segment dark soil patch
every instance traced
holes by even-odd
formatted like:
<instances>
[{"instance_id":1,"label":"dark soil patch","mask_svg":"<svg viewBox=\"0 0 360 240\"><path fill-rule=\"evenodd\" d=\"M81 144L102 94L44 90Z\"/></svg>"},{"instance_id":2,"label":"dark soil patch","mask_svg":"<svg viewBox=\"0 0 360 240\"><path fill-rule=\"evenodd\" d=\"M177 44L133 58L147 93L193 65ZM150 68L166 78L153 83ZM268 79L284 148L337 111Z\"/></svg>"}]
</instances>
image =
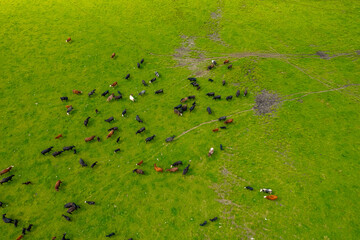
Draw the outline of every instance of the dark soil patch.
<instances>
[{"instance_id":1,"label":"dark soil patch","mask_svg":"<svg viewBox=\"0 0 360 240\"><path fill-rule=\"evenodd\" d=\"M275 110L277 106L280 101L280 97L275 93L272 93L266 90L263 90L260 94L256 96L255 103L256 101L254 109L256 110L257 115L263 115L271 113Z\"/></svg>"},{"instance_id":2,"label":"dark soil patch","mask_svg":"<svg viewBox=\"0 0 360 240\"><path fill-rule=\"evenodd\" d=\"M329 55L322 51L318 51L317 50L316 55L320 56L321 59L329 59L330 58Z\"/></svg>"}]
</instances>

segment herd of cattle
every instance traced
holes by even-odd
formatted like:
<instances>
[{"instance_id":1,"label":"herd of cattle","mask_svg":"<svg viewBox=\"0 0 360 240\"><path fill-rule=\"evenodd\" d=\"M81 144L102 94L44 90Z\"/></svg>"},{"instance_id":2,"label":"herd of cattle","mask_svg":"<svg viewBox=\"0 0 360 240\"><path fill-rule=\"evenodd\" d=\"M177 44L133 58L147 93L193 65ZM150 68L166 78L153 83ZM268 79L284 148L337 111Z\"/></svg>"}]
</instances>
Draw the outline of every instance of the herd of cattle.
<instances>
[{"instance_id":1,"label":"herd of cattle","mask_svg":"<svg viewBox=\"0 0 360 240\"><path fill-rule=\"evenodd\" d=\"M190 100L194 100L195 96L193 95L180 99L181 104L174 107L174 113L180 116L187 110L187 104L183 104ZM119 95L111 94L110 94L108 89L100 95L107 98L107 101L117 100L122 99L122 94L118 91L117 91ZM53 152L51 156L56 157L67 151L71 151L75 154L77 153L74 145L70 146L65 146L62 150ZM178 171L180 166L183 165L183 161L175 161L166 171L174 173ZM67 213L70 214L81 207L73 202L64 204L64 208L68 208ZM260 189L260 192L264 192L271 195L263 196L270 200L276 200L278 196L272 195L272 189ZM19 220L8 218L3 213L2 218L4 223L10 223L17 227ZM27 232L30 232L33 225L31 224L26 228L22 228L22 234L16 239L18 240L23 238ZM195 77L188 78L192 86L196 87L199 91L200 86ZM111 138L115 131L118 130L118 127L113 127L108 130L107 138ZM228 117L224 116L217 119L220 121L224 121L225 124L233 123L233 119L225 119ZM15 175L11 175L4 178L0 181L1 184L11 181ZM221 99L221 95L215 95L215 92L210 92L205 95L213 97L214 100ZM0 172L0 176L9 172L14 166L10 166ZM136 168L132 172L142 175L146 173L142 169ZM73 109L72 105L66 105L66 112L69 116ZM52 151L53 147L50 147L45 149L40 153L44 155ZM163 168L159 167L154 163L154 170L157 172L164 172ZM55 190L59 191L61 182L63 181L59 180L55 183ZM209 71L217 65L216 61L212 60L212 64L207 67ZM187 165L183 170L182 175L186 175L189 171L190 165ZM85 137L85 142L89 142L94 140L96 136ZM87 117L84 121L84 126L87 127L91 118L92 117ZM145 139L145 143L152 141L156 135L153 135ZM82 167L88 166L82 158L80 158L79 162ZM156 77L150 80L149 83L153 83L156 79L160 77L159 73L155 72ZM211 157L214 153L214 148L209 148L208 157ZM189 108L190 112L194 110L196 105L195 100ZM113 115L103 121L110 123L114 120ZM145 131L145 127L141 127L135 134L140 134ZM170 142L175 139L175 135L165 139L166 142ZM143 120L136 114L136 121L143 124ZM95 94L96 88L87 94L90 97ZM73 94L79 95L83 92L78 90L73 90ZM72 221L70 217L63 214L62 217L68 221ZM139 69L144 62L144 59L143 59L136 65ZM155 94L164 93L163 89L155 90ZM68 101L69 97L65 96L64 97L60 97L61 101ZM109 87L115 88L117 86L117 82L113 82ZM128 97L132 102L136 101L132 94ZM84 202L90 205L94 205L96 203L92 201L86 201ZM110 238L116 234L113 232L105 236ZM233 96L231 95L226 97L226 100L232 100ZM127 111L124 109L121 116L125 117ZM135 164L138 166L142 166L143 160ZM91 168L95 168L97 161L91 164ZM212 114L210 107L207 107L207 113ZM67 240L65 232L61 239L63 240ZM143 86L149 86L143 79L142 82ZM215 221L219 218L215 217L209 220L212 222ZM240 89L236 93L236 97L240 97ZM64 136L60 134L54 138L59 139ZM252 190L254 189L250 186L246 186L245 189ZM143 96L145 93L145 89L138 94ZM131 74L127 74L124 79L129 79ZM208 221L204 221L200 226L205 226ZM113 53L110 58L115 58L117 54ZM246 97L248 93L246 89L243 94ZM0 207L4 207L4 203L0 201ZM225 60L224 64L230 63L230 60ZM67 38L66 42L71 42L71 38ZM121 150L119 148L114 150L115 153ZM232 65L228 65L228 69L232 69ZM217 127L213 132L220 131ZM115 142L119 142L120 138L119 136ZM32 184L28 181L22 184ZM97 142L102 140L98 137L97 137ZM225 80L223 80L222 85L226 84ZM223 150L223 147L220 143L220 149ZM215 80L209 79L210 83ZM98 113L97 108L94 112ZM219 128L227 128L223 126ZM56 239L56 237L52 237L52 239Z\"/></svg>"}]
</instances>

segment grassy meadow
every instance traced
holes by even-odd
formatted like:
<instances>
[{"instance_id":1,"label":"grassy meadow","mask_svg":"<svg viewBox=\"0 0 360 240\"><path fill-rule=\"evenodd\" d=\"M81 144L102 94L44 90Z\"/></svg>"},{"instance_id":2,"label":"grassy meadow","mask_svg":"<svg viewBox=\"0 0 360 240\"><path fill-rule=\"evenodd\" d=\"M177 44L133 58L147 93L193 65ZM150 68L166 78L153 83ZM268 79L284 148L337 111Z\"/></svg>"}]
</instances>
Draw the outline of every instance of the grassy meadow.
<instances>
[{"instance_id":1,"label":"grassy meadow","mask_svg":"<svg viewBox=\"0 0 360 240\"><path fill-rule=\"evenodd\" d=\"M34 227L23 239L60 239L65 231L70 239L106 239L105 235L115 231L114 239L213 239L358 239L360 234L359 207L360 159L360 2L348 0L336 1L285 0L263 1L255 0L179 1L102 1L38 1L2 0L0 6L0 170L14 164L13 170L0 178L15 174L13 181L0 185L0 201L5 204L0 213L20 221L17 229L11 224L0 223L0 239L16 239L30 222ZM271 113L260 116L254 109L257 97L264 89L279 97ZM173 107L180 104L180 98L195 94L195 111L186 111L181 118L173 113ZM51 146L57 151L69 145L76 145L77 154L68 151L55 158L50 154L44 156L39 152ZM184 161L178 173L155 172L153 163L167 170L174 161ZM108 102L100 94L107 90L122 93L124 99ZM216 133L211 130L225 125L215 119L227 115L235 121ZM272 202L263 198L266 194L258 192L262 188L271 188L278 199ZM73 201L81 207L71 215L62 206ZM146 88L140 81L153 79L156 70L161 76ZM189 82L188 77L196 77L201 88L198 92ZM107 129L116 126L120 129L110 138L106 140ZM96 168L80 167L79 157L89 165L98 160ZM223 98L217 102L205 95L212 91ZM94 134L102 140L85 143L83 139ZM219 64L211 71L205 70L214 58ZM53 188L57 180L63 181L59 193ZM134 168L145 170L145 176L132 173ZM180 173L189 163L191 168L185 177ZM68 116L64 107L73 105L74 111ZM216 150L211 159L206 155L212 146ZM222 62L228 58L233 66L230 70ZM166 144L165 139L173 135L177 136L173 142ZM142 134L134 134L141 126L147 128ZM145 138L155 134L154 140L146 144ZM64 220L62 213L71 216L71 223ZM60 102L61 96L69 96L69 102ZM112 116L116 119L111 124L103 121ZM136 65L143 57L145 61L139 70ZM72 94L73 89L84 91L82 95ZM113 89L108 86L116 80L119 85ZM94 89L96 93L90 99L86 94ZM154 95L157 89L164 89L164 94ZM85 204L84 200L97 202L94 206ZM136 102L129 101L129 94L134 94ZM82 122L90 116L88 128ZM235 98L236 90L241 90L241 97ZM235 97L230 101L224 100L229 94ZM252 186L254 191L245 190L243 186ZM207 114L206 107L211 107L213 114ZM144 96L137 95L141 90L147 90ZM138 114L144 123L134 120ZM144 164L139 168L135 164L142 160ZM59 134L64 134L62 139L53 139ZM71 44L64 41L69 37L73 38ZM208 224L203 227L198 225L206 220ZM127 108L127 117L120 115ZM33 185L22 185L29 180ZM217 215L218 221L209 222ZM109 58L114 51L116 59ZM246 88L249 95L242 96ZM130 72L131 78L123 79ZM193 101L187 101L189 108Z\"/></svg>"}]
</instances>

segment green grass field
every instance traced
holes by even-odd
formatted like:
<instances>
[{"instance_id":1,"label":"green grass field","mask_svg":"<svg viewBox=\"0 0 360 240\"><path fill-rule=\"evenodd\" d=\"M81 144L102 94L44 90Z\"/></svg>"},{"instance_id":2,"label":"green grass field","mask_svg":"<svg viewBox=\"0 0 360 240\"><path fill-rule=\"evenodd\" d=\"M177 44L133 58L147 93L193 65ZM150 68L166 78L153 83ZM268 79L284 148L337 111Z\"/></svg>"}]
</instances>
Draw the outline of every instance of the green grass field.
<instances>
[{"instance_id":1,"label":"green grass field","mask_svg":"<svg viewBox=\"0 0 360 240\"><path fill-rule=\"evenodd\" d=\"M338 1L280 0L154 1L35 1L3 0L0 4L0 170L12 165L16 166L1 178L14 174L13 181L0 185L0 201L5 203L0 213L20 221L17 229L11 224L0 223L0 239L16 239L30 222L35 226L23 239L60 239L65 231L70 239L105 239L105 235L115 231L114 239L270 239L358 239L360 234L359 206L360 159L360 2L348 0ZM280 97L271 114L259 115L254 109L256 98L264 89ZM180 98L196 95L196 109L179 117L173 113L173 107L180 104ZM155 172L153 163L168 169L172 163L180 160L191 167L185 178L181 173ZM58 157L40 155L40 151L53 145L56 151L73 144L79 153L66 152ZM70 216L73 221L67 222L61 215L67 213L63 206L66 202L74 202L82 207ZM119 90L124 96L123 100L108 102L100 94L106 90L115 93ZM224 125L215 119L228 115L235 120L226 129L213 134L213 129ZM259 188L271 188L279 198L275 201L264 199L265 194L259 192ZM242 94L247 87L249 94L226 102L225 97L240 90ZM201 88L199 92L188 83L187 77L197 77ZM140 80L150 81L156 70L162 76L145 88ZM137 175L131 172L140 160L145 162L140 168L147 174ZM89 164L99 161L94 169L79 166L79 157ZM223 97L220 101L211 100L205 93L214 91ZM106 140L107 129L116 126L120 129L110 138ZM83 138L98 135L103 141L86 143ZM213 58L220 64L214 70L206 71ZM230 71L221 63L228 58L233 66ZM68 116L64 107L70 103L75 110ZM59 193L53 188L58 179L63 181ZM154 134L156 139L146 145L144 139ZM142 57L146 61L140 70L135 67ZM168 144L163 140L175 134L176 140ZM211 159L206 155L212 146L216 150ZM153 91L164 88L164 95L155 95ZM137 114L145 121L142 125L134 119ZM83 95L73 95L73 88L83 91ZM91 117L87 128L82 124L87 116ZM103 121L111 116L116 118L112 124ZM116 80L119 85L114 90L108 87ZM144 133L134 135L141 126L146 128ZM97 202L95 206L85 205L84 200ZM69 102L60 102L61 96L69 96ZM134 104L128 98L133 93L137 100ZM90 98L86 94L94 89L97 93ZM58 140L53 139L61 132L64 137ZM254 187L254 191L244 190L247 185ZM214 113L209 115L206 110L209 105ZM220 219L215 222L208 221L215 216ZM208 224L202 228L199 224L206 220ZM146 90L144 97L137 94L142 90ZM114 51L117 55L116 59L109 58ZM120 117L126 107L127 117ZM64 42L70 36L73 43ZM130 80L123 79L130 72ZM32 185L21 185L30 180ZM112 152L117 148L122 150L118 153ZM221 152L220 143L226 148Z\"/></svg>"}]
</instances>

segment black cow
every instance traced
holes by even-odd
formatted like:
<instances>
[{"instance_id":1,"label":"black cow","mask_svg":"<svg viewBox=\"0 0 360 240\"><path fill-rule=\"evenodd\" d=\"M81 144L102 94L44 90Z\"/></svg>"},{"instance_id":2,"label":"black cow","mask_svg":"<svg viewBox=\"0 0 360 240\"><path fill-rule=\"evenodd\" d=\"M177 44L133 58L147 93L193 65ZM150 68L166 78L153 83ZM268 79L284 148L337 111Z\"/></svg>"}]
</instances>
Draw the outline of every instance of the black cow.
<instances>
[{"instance_id":1,"label":"black cow","mask_svg":"<svg viewBox=\"0 0 360 240\"><path fill-rule=\"evenodd\" d=\"M224 126L219 127L222 129L228 129Z\"/></svg>"},{"instance_id":2,"label":"black cow","mask_svg":"<svg viewBox=\"0 0 360 240\"><path fill-rule=\"evenodd\" d=\"M175 167L179 165L182 165L184 163L181 161L178 161L174 162L171 166L171 167Z\"/></svg>"},{"instance_id":3,"label":"black cow","mask_svg":"<svg viewBox=\"0 0 360 240\"><path fill-rule=\"evenodd\" d=\"M138 115L136 115L136 119L139 123L143 123L143 119L142 121Z\"/></svg>"},{"instance_id":4,"label":"black cow","mask_svg":"<svg viewBox=\"0 0 360 240\"><path fill-rule=\"evenodd\" d=\"M245 89L244 94L245 98L248 92L247 89Z\"/></svg>"},{"instance_id":5,"label":"black cow","mask_svg":"<svg viewBox=\"0 0 360 240\"><path fill-rule=\"evenodd\" d=\"M76 154L77 153L76 149L73 149L73 153Z\"/></svg>"},{"instance_id":6,"label":"black cow","mask_svg":"<svg viewBox=\"0 0 360 240\"><path fill-rule=\"evenodd\" d=\"M220 150L223 150L223 147L221 143L220 146Z\"/></svg>"},{"instance_id":7,"label":"black cow","mask_svg":"<svg viewBox=\"0 0 360 240\"><path fill-rule=\"evenodd\" d=\"M69 240L71 239L67 239L65 238L66 234L66 233L64 233L62 239L60 240Z\"/></svg>"},{"instance_id":8,"label":"black cow","mask_svg":"<svg viewBox=\"0 0 360 240\"><path fill-rule=\"evenodd\" d=\"M125 77L125 79L129 79L130 75L131 74L127 74Z\"/></svg>"},{"instance_id":9,"label":"black cow","mask_svg":"<svg viewBox=\"0 0 360 240\"><path fill-rule=\"evenodd\" d=\"M141 133L144 131L145 131L145 127L143 127L139 129L136 133L136 134Z\"/></svg>"},{"instance_id":10,"label":"black cow","mask_svg":"<svg viewBox=\"0 0 360 240\"><path fill-rule=\"evenodd\" d=\"M149 83L154 83L152 82L156 81L156 78L154 78L150 80Z\"/></svg>"},{"instance_id":11,"label":"black cow","mask_svg":"<svg viewBox=\"0 0 360 240\"><path fill-rule=\"evenodd\" d=\"M80 163L82 167L86 167L87 165L82 158L80 158L79 163Z\"/></svg>"},{"instance_id":12,"label":"black cow","mask_svg":"<svg viewBox=\"0 0 360 240\"><path fill-rule=\"evenodd\" d=\"M115 233L113 232L105 236L107 237L111 237L115 235Z\"/></svg>"},{"instance_id":13,"label":"black cow","mask_svg":"<svg viewBox=\"0 0 360 240\"><path fill-rule=\"evenodd\" d=\"M14 226L17 227L18 225L18 220L16 218L14 221Z\"/></svg>"},{"instance_id":14,"label":"black cow","mask_svg":"<svg viewBox=\"0 0 360 240\"><path fill-rule=\"evenodd\" d=\"M109 90L107 90L100 95L105 97L108 93L109 95Z\"/></svg>"},{"instance_id":15,"label":"black cow","mask_svg":"<svg viewBox=\"0 0 360 240\"><path fill-rule=\"evenodd\" d=\"M210 92L205 95L209 96L214 96L216 94L214 92Z\"/></svg>"},{"instance_id":16,"label":"black cow","mask_svg":"<svg viewBox=\"0 0 360 240\"><path fill-rule=\"evenodd\" d=\"M189 110L190 110L191 113L194 109L195 107L195 105L192 105Z\"/></svg>"},{"instance_id":17,"label":"black cow","mask_svg":"<svg viewBox=\"0 0 360 240\"><path fill-rule=\"evenodd\" d=\"M155 73L156 77L159 77L159 74L156 70Z\"/></svg>"},{"instance_id":18,"label":"black cow","mask_svg":"<svg viewBox=\"0 0 360 240\"><path fill-rule=\"evenodd\" d=\"M232 64L227 67L229 69L231 69L232 68Z\"/></svg>"},{"instance_id":19,"label":"black cow","mask_svg":"<svg viewBox=\"0 0 360 240\"><path fill-rule=\"evenodd\" d=\"M84 124L87 128L88 122L91 117L87 117L85 121L84 119Z\"/></svg>"},{"instance_id":20,"label":"black cow","mask_svg":"<svg viewBox=\"0 0 360 240\"><path fill-rule=\"evenodd\" d=\"M240 90L237 90L236 95L236 97L239 97L240 95Z\"/></svg>"},{"instance_id":21,"label":"black cow","mask_svg":"<svg viewBox=\"0 0 360 240\"><path fill-rule=\"evenodd\" d=\"M0 201L0 207L3 207L4 203Z\"/></svg>"},{"instance_id":22,"label":"black cow","mask_svg":"<svg viewBox=\"0 0 360 240\"><path fill-rule=\"evenodd\" d=\"M103 120L109 123L114 120L114 117L111 117L105 120Z\"/></svg>"},{"instance_id":23,"label":"black cow","mask_svg":"<svg viewBox=\"0 0 360 240\"><path fill-rule=\"evenodd\" d=\"M89 97L93 95L95 93L96 89L95 89L90 92L88 94Z\"/></svg>"},{"instance_id":24,"label":"black cow","mask_svg":"<svg viewBox=\"0 0 360 240\"><path fill-rule=\"evenodd\" d=\"M167 139L164 141L169 142L173 141L174 137L175 139L175 135L174 135L171 137L165 138Z\"/></svg>"},{"instance_id":25,"label":"black cow","mask_svg":"<svg viewBox=\"0 0 360 240\"><path fill-rule=\"evenodd\" d=\"M81 208L73 202L68 202L70 203L66 203L64 206L64 208L71 208L69 207Z\"/></svg>"},{"instance_id":26,"label":"black cow","mask_svg":"<svg viewBox=\"0 0 360 240\"><path fill-rule=\"evenodd\" d=\"M53 147L50 147L46 149L40 152L44 155L52 150Z\"/></svg>"},{"instance_id":27,"label":"black cow","mask_svg":"<svg viewBox=\"0 0 360 240\"><path fill-rule=\"evenodd\" d=\"M99 112L98 109L95 109L96 114Z\"/></svg>"},{"instance_id":28,"label":"black cow","mask_svg":"<svg viewBox=\"0 0 360 240\"><path fill-rule=\"evenodd\" d=\"M187 79L191 81L196 81L196 78L190 77Z\"/></svg>"},{"instance_id":29,"label":"black cow","mask_svg":"<svg viewBox=\"0 0 360 240\"><path fill-rule=\"evenodd\" d=\"M143 80L142 79L142 83L144 86L148 86L148 84Z\"/></svg>"},{"instance_id":30,"label":"black cow","mask_svg":"<svg viewBox=\"0 0 360 240\"><path fill-rule=\"evenodd\" d=\"M163 89L162 89L155 91L155 94L158 94L163 93Z\"/></svg>"},{"instance_id":31,"label":"black cow","mask_svg":"<svg viewBox=\"0 0 360 240\"><path fill-rule=\"evenodd\" d=\"M97 163L97 161L95 162L91 165L91 168L94 168Z\"/></svg>"},{"instance_id":32,"label":"black cow","mask_svg":"<svg viewBox=\"0 0 360 240\"><path fill-rule=\"evenodd\" d=\"M190 95L192 96L188 96L188 99L195 99L195 95Z\"/></svg>"},{"instance_id":33,"label":"black cow","mask_svg":"<svg viewBox=\"0 0 360 240\"><path fill-rule=\"evenodd\" d=\"M66 216L67 215L62 215L67 221L71 221L70 217Z\"/></svg>"},{"instance_id":34,"label":"black cow","mask_svg":"<svg viewBox=\"0 0 360 240\"><path fill-rule=\"evenodd\" d=\"M201 87L200 86L195 90L200 90Z\"/></svg>"},{"instance_id":35,"label":"black cow","mask_svg":"<svg viewBox=\"0 0 360 240\"><path fill-rule=\"evenodd\" d=\"M219 99L221 99L221 95L218 95L213 97L214 100Z\"/></svg>"},{"instance_id":36,"label":"black cow","mask_svg":"<svg viewBox=\"0 0 360 240\"><path fill-rule=\"evenodd\" d=\"M205 221L201 224L199 225L201 226L205 226L207 223L207 221Z\"/></svg>"},{"instance_id":37,"label":"black cow","mask_svg":"<svg viewBox=\"0 0 360 240\"><path fill-rule=\"evenodd\" d=\"M116 101L117 100L122 99L122 95L118 90L119 95L114 97Z\"/></svg>"},{"instance_id":38,"label":"black cow","mask_svg":"<svg viewBox=\"0 0 360 240\"><path fill-rule=\"evenodd\" d=\"M58 151L51 154L55 157L59 155L63 152L65 151Z\"/></svg>"},{"instance_id":39,"label":"black cow","mask_svg":"<svg viewBox=\"0 0 360 240\"><path fill-rule=\"evenodd\" d=\"M178 109L182 107L182 104L180 104L175 107L174 108L174 109Z\"/></svg>"},{"instance_id":40,"label":"black cow","mask_svg":"<svg viewBox=\"0 0 360 240\"><path fill-rule=\"evenodd\" d=\"M30 232L33 225L34 224L30 224L26 230Z\"/></svg>"},{"instance_id":41,"label":"black cow","mask_svg":"<svg viewBox=\"0 0 360 240\"><path fill-rule=\"evenodd\" d=\"M116 153L121 150L120 149L120 148L116 149L115 148L114 153Z\"/></svg>"},{"instance_id":42,"label":"black cow","mask_svg":"<svg viewBox=\"0 0 360 240\"><path fill-rule=\"evenodd\" d=\"M207 110L208 114L212 114L211 108L209 107L207 107Z\"/></svg>"},{"instance_id":43,"label":"black cow","mask_svg":"<svg viewBox=\"0 0 360 240\"><path fill-rule=\"evenodd\" d=\"M120 141L120 137L118 137L116 141L118 143Z\"/></svg>"},{"instance_id":44,"label":"black cow","mask_svg":"<svg viewBox=\"0 0 360 240\"><path fill-rule=\"evenodd\" d=\"M124 117L124 116L127 112L125 108L122 113L122 117Z\"/></svg>"},{"instance_id":45,"label":"black cow","mask_svg":"<svg viewBox=\"0 0 360 240\"><path fill-rule=\"evenodd\" d=\"M93 201L86 201L84 202L90 205L94 205L96 203Z\"/></svg>"},{"instance_id":46,"label":"black cow","mask_svg":"<svg viewBox=\"0 0 360 240\"><path fill-rule=\"evenodd\" d=\"M155 135L152 136L145 139L146 143L154 139Z\"/></svg>"},{"instance_id":47,"label":"black cow","mask_svg":"<svg viewBox=\"0 0 360 240\"><path fill-rule=\"evenodd\" d=\"M217 220L218 218L219 217L215 217L209 220L212 222L213 222Z\"/></svg>"},{"instance_id":48,"label":"black cow","mask_svg":"<svg viewBox=\"0 0 360 240\"><path fill-rule=\"evenodd\" d=\"M15 221L13 219L7 218L6 219L6 214L3 214L2 217L2 221L3 219L4 223L12 223Z\"/></svg>"},{"instance_id":49,"label":"black cow","mask_svg":"<svg viewBox=\"0 0 360 240\"><path fill-rule=\"evenodd\" d=\"M186 175L189 169L190 165L190 163L183 171L182 175Z\"/></svg>"},{"instance_id":50,"label":"black cow","mask_svg":"<svg viewBox=\"0 0 360 240\"><path fill-rule=\"evenodd\" d=\"M114 131L119 129L117 128L119 127L113 127L107 130L110 131L114 130Z\"/></svg>"},{"instance_id":51,"label":"black cow","mask_svg":"<svg viewBox=\"0 0 360 240\"><path fill-rule=\"evenodd\" d=\"M144 63L144 59L141 59L140 63L142 63L140 64Z\"/></svg>"},{"instance_id":52,"label":"black cow","mask_svg":"<svg viewBox=\"0 0 360 240\"><path fill-rule=\"evenodd\" d=\"M243 188L246 189L253 191L253 188L251 186L247 186Z\"/></svg>"},{"instance_id":53,"label":"black cow","mask_svg":"<svg viewBox=\"0 0 360 240\"><path fill-rule=\"evenodd\" d=\"M228 97L227 95L226 100L232 100L233 96L231 95L229 96Z\"/></svg>"},{"instance_id":54,"label":"black cow","mask_svg":"<svg viewBox=\"0 0 360 240\"><path fill-rule=\"evenodd\" d=\"M137 67L140 68L140 63L137 63Z\"/></svg>"},{"instance_id":55,"label":"black cow","mask_svg":"<svg viewBox=\"0 0 360 240\"><path fill-rule=\"evenodd\" d=\"M208 81L213 82L214 80L209 78Z\"/></svg>"},{"instance_id":56,"label":"black cow","mask_svg":"<svg viewBox=\"0 0 360 240\"><path fill-rule=\"evenodd\" d=\"M224 79L222 82L223 87L226 83L226 81Z\"/></svg>"},{"instance_id":57,"label":"black cow","mask_svg":"<svg viewBox=\"0 0 360 240\"><path fill-rule=\"evenodd\" d=\"M100 142L100 138L98 137L97 136L97 141Z\"/></svg>"},{"instance_id":58,"label":"black cow","mask_svg":"<svg viewBox=\"0 0 360 240\"><path fill-rule=\"evenodd\" d=\"M66 151L71 150L76 146L67 146L62 148L64 149L62 150Z\"/></svg>"},{"instance_id":59,"label":"black cow","mask_svg":"<svg viewBox=\"0 0 360 240\"><path fill-rule=\"evenodd\" d=\"M218 119L219 121L226 120L226 116L223 116Z\"/></svg>"},{"instance_id":60,"label":"black cow","mask_svg":"<svg viewBox=\"0 0 360 240\"><path fill-rule=\"evenodd\" d=\"M187 109L187 105L185 104L180 108L184 111L188 110Z\"/></svg>"},{"instance_id":61,"label":"black cow","mask_svg":"<svg viewBox=\"0 0 360 240\"><path fill-rule=\"evenodd\" d=\"M16 175L11 175L11 176L4 178L0 181L0 184L2 184L12 180L12 178Z\"/></svg>"},{"instance_id":62,"label":"black cow","mask_svg":"<svg viewBox=\"0 0 360 240\"><path fill-rule=\"evenodd\" d=\"M26 233L26 228L23 228L22 231L22 235L25 235Z\"/></svg>"},{"instance_id":63,"label":"black cow","mask_svg":"<svg viewBox=\"0 0 360 240\"><path fill-rule=\"evenodd\" d=\"M192 105L196 105L196 101L195 100L192 104Z\"/></svg>"},{"instance_id":64,"label":"black cow","mask_svg":"<svg viewBox=\"0 0 360 240\"><path fill-rule=\"evenodd\" d=\"M196 82L192 82L190 83L194 86L192 87L199 87L199 84Z\"/></svg>"},{"instance_id":65,"label":"black cow","mask_svg":"<svg viewBox=\"0 0 360 240\"><path fill-rule=\"evenodd\" d=\"M66 97L60 97L61 101L65 101L63 100L68 101L68 97L64 96Z\"/></svg>"},{"instance_id":66,"label":"black cow","mask_svg":"<svg viewBox=\"0 0 360 240\"><path fill-rule=\"evenodd\" d=\"M214 60L212 60L212 63L215 65L217 65L217 62Z\"/></svg>"}]
</instances>

